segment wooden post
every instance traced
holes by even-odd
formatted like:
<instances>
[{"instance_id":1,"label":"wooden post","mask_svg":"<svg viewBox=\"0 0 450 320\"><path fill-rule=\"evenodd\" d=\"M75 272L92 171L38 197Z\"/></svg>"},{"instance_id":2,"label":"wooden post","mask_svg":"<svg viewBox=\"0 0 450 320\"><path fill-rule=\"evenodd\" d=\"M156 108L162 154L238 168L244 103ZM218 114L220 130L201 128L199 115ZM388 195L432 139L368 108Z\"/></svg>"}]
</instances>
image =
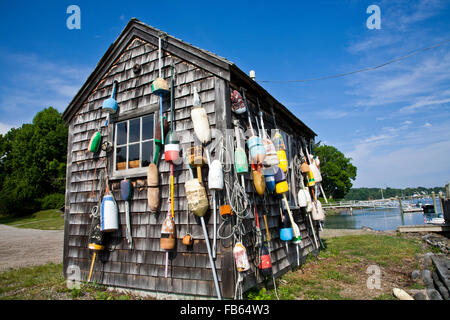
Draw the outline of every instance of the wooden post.
<instances>
[{"instance_id":1,"label":"wooden post","mask_svg":"<svg viewBox=\"0 0 450 320\"><path fill-rule=\"evenodd\" d=\"M432 191L432 196L434 208L435 215L438 215L437 206L436 200L436 196L434 191Z\"/></svg>"},{"instance_id":2,"label":"wooden post","mask_svg":"<svg viewBox=\"0 0 450 320\"><path fill-rule=\"evenodd\" d=\"M399 206L401 214L403 215L403 211L401 198L399 197L397 197L397 198L399 202Z\"/></svg>"},{"instance_id":3,"label":"wooden post","mask_svg":"<svg viewBox=\"0 0 450 320\"><path fill-rule=\"evenodd\" d=\"M446 198L449 199L450 197L450 182L446 184Z\"/></svg>"}]
</instances>

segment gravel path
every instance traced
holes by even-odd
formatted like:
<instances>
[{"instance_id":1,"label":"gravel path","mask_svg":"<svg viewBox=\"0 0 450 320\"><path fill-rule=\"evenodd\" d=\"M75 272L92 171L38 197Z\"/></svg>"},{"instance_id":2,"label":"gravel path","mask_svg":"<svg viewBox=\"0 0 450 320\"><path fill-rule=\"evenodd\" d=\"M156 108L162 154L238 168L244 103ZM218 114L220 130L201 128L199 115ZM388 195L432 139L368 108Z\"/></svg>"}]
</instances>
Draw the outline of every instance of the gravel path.
<instances>
[{"instance_id":1,"label":"gravel path","mask_svg":"<svg viewBox=\"0 0 450 320\"><path fill-rule=\"evenodd\" d=\"M0 272L10 268L17 268L27 266L40 265L48 262L61 263L63 259L63 230L41 230L17 228L0 224Z\"/></svg>"}]
</instances>

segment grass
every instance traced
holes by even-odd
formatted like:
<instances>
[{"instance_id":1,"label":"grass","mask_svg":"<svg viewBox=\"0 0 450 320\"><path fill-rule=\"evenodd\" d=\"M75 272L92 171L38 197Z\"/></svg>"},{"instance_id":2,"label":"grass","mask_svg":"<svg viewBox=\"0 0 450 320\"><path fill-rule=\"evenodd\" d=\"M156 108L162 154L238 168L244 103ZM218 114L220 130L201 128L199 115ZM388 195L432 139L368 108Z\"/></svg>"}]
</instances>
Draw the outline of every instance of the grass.
<instances>
[{"instance_id":1,"label":"grass","mask_svg":"<svg viewBox=\"0 0 450 320\"><path fill-rule=\"evenodd\" d=\"M62 264L57 264L49 263L41 266L14 269L8 270L0 273L0 300L120 300L139 299L139 297L112 291L108 291L106 287L95 283L82 283L79 288L68 288L62 272L63 268Z\"/></svg>"},{"instance_id":2,"label":"grass","mask_svg":"<svg viewBox=\"0 0 450 320\"><path fill-rule=\"evenodd\" d=\"M386 300L392 299L392 287L400 287L406 290L423 288L420 284L414 284L409 277L410 272L416 267L415 255L424 253L420 240L399 236L377 235L359 235L333 238L324 240L326 248L322 250L317 257L311 255L307 257L306 263L296 270L287 273L277 280L277 292L280 300L332 300L363 299ZM34 299L71 300L116 300L141 299L130 294L125 294L107 290L104 286L93 283L82 283L80 289L69 289L63 276L63 265L50 263L41 266L16 269L0 272L0 299L5 300L17 299L26 300ZM277 299L271 278L267 283L267 287L252 290L246 293L246 298L250 300L273 300ZM369 265L377 265L382 269L381 284L381 289L371 290L367 288L366 282L369 276L366 272Z\"/></svg>"},{"instance_id":3,"label":"grass","mask_svg":"<svg viewBox=\"0 0 450 320\"><path fill-rule=\"evenodd\" d=\"M317 257L310 255L305 263L300 269L287 273L277 280L278 297L282 300L334 300L357 299L389 300L393 298L392 287L402 286L406 289L417 289L421 286L412 282L409 277L410 272L418 266L414 256L425 252L419 239L406 238L402 236L376 235L351 235L324 240L326 248L322 250ZM368 277L372 274L365 273L369 265L378 265L381 270L381 289L368 289L367 284ZM254 289L248 292L247 299L251 300L276 299L275 291L271 288Z\"/></svg>"},{"instance_id":4,"label":"grass","mask_svg":"<svg viewBox=\"0 0 450 320\"><path fill-rule=\"evenodd\" d=\"M0 224L3 224L15 227L22 228L26 228L46 230L64 230L64 222L63 213L55 208L50 210L45 210L37 212L31 215L20 217L12 216L0 215Z\"/></svg>"}]
</instances>

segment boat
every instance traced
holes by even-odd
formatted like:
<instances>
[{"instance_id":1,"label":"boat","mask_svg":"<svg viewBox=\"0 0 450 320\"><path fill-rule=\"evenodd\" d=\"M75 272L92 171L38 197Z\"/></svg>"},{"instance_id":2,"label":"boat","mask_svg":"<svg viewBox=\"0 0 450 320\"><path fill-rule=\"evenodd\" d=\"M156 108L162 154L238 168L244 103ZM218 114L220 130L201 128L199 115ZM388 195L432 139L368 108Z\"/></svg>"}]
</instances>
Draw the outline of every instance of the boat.
<instances>
[{"instance_id":1,"label":"boat","mask_svg":"<svg viewBox=\"0 0 450 320\"><path fill-rule=\"evenodd\" d=\"M428 219L424 218L424 222L427 224L433 224L440 225L445 223L445 219L442 217L433 217L435 218Z\"/></svg>"},{"instance_id":2,"label":"boat","mask_svg":"<svg viewBox=\"0 0 450 320\"><path fill-rule=\"evenodd\" d=\"M419 212L423 212L423 208L421 207L417 207L409 205L403 208L403 213L410 213Z\"/></svg>"}]
</instances>

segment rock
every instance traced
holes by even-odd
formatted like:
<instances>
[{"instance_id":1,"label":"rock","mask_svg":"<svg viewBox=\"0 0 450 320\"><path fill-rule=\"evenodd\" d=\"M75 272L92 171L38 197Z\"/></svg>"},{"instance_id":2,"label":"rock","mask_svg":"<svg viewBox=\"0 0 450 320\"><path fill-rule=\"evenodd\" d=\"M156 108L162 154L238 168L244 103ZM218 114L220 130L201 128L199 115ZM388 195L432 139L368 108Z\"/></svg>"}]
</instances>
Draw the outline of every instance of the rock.
<instances>
[{"instance_id":1,"label":"rock","mask_svg":"<svg viewBox=\"0 0 450 320\"><path fill-rule=\"evenodd\" d=\"M395 297L396 297L400 300L414 300L407 292L399 288L393 288L393 293Z\"/></svg>"},{"instance_id":2,"label":"rock","mask_svg":"<svg viewBox=\"0 0 450 320\"><path fill-rule=\"evenodd\" d=\"M414 270L411 274L411 279L415 281L419 279L420 277L420 271L418 270Z\"/></svg>"},{"instance_id":3,"label":"rock","mask_svg":"<svg viewBox=\"0 0 450 320\"><path fill-rule=\"evenodd\" d=\"M443 284L442 286L438 286L437 289L441 296L444 300L449 300L450 296L449 292L445 286Z\"/></svg>"},{"instance_id":4,"label":"rock","mask_svg":"<svg viewBox=\"0 0 450 320\"><path fill-rule=\"evenodd\" d=\"M424 255L424 263L425 269L428 269L432 264L431 256L433 256L433 253L429 252Z\"/></svg>"},{"instance_id":5,"label":"rock","mask_svg":"<svg viewBox=\"0 0 450 320\"><path fill-rule=\"evenodd\" d=\"M441 296L437 290L433 289L428 289L427 291L428 297L429 295L430 300L443 300Z\"/></svg>"},{"instance_id":6,"label":"rock","mask_svg":"<svg viewBox=\"0 0 450 320\"><path fill-rule=\"evenodd\" d=\"M430 270L423 270L422 275L422 279L425 285L428 289L433 289L434 287L432 276Z\"/></svg>"},{"instance_id":7,"label":"rock","mask_svg":"<svg viewBox=\"0 0 450 320\"><path fill-rule=\"evenodd\" d=\"M416 292L418 293L414 294L413 298L416 300L427 300L427 295L426 297L425 293L421 292Z\"/></svg>"}]
</instances>

